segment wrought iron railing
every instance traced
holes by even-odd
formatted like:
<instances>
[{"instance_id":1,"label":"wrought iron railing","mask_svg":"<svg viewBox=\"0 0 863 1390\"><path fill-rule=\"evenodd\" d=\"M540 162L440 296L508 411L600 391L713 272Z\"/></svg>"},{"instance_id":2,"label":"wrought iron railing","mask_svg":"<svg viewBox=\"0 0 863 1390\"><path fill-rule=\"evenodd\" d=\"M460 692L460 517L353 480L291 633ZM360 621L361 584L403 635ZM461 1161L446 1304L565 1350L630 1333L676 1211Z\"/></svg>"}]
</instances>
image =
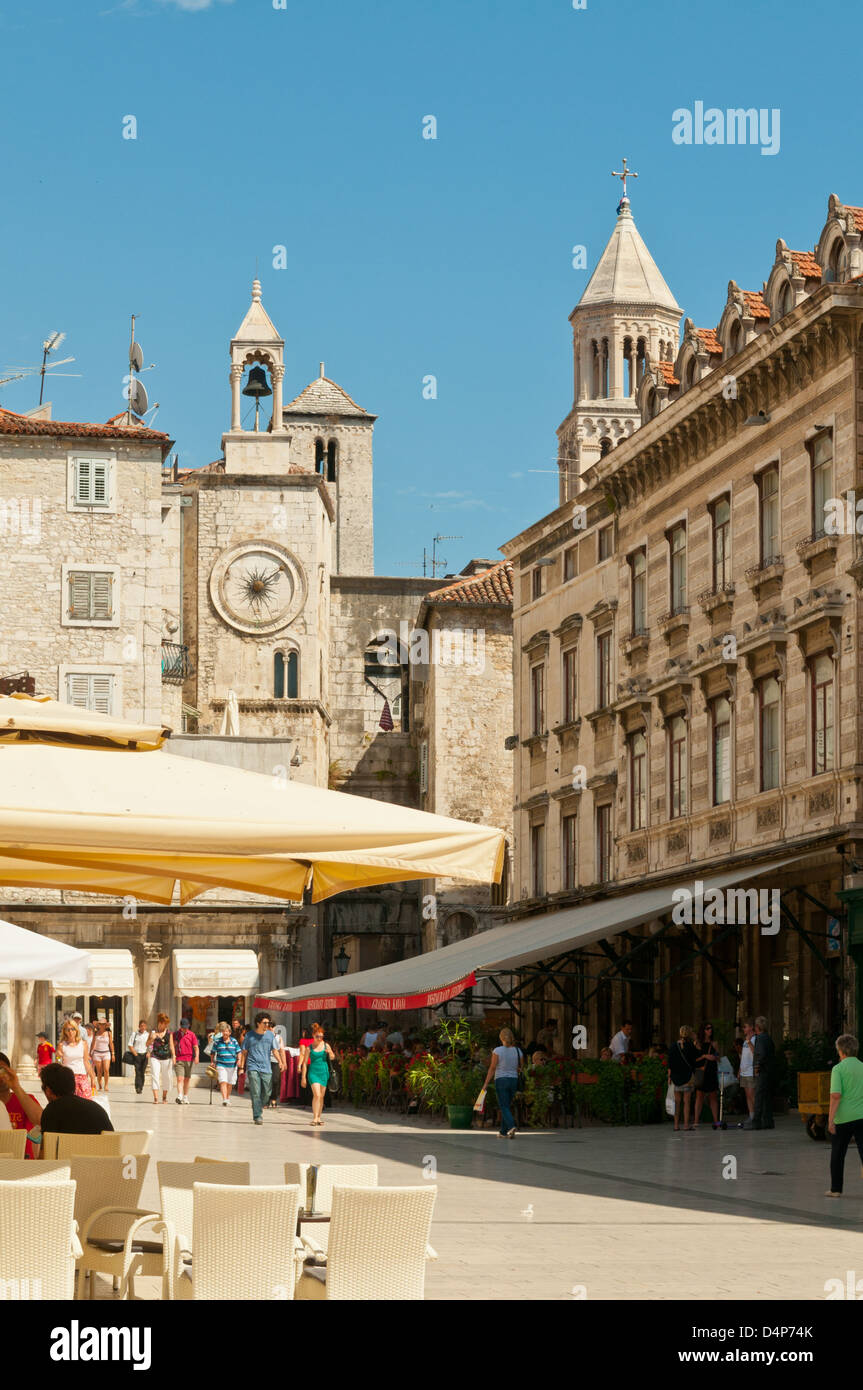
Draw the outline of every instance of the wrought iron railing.
<instances>
[{"instance_id":1,"label":"wrought iron railing","mask_svg":"<svg viewBox=\"0 0 863 1390\"><path fill-rule=\"evenodd\" d=\"M192 674L188 646L171 642L163 641L161 645L161 668L162 680L166 682L181 682Z\"/></svg>"}]
</instances>

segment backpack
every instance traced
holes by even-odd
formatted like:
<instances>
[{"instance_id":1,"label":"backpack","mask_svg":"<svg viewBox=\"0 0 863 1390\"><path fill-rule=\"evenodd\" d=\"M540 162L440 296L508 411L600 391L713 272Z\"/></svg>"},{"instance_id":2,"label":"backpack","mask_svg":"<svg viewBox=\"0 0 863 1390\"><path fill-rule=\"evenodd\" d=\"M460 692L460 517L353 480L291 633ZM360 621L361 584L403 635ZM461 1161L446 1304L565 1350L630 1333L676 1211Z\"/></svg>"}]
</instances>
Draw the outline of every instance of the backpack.
<instances>
[{"instance_id":1,"label":"backpack","mask_svg":"<svg viewBox=\"0 0 863 1390\"><path fill-rule=\"evenodd\" d=\"M167 1032L162 1038L155 1036L152 1046L152 1056L158 1060L170 1059L170 1046Z\"/></svg>"}]
</instances>

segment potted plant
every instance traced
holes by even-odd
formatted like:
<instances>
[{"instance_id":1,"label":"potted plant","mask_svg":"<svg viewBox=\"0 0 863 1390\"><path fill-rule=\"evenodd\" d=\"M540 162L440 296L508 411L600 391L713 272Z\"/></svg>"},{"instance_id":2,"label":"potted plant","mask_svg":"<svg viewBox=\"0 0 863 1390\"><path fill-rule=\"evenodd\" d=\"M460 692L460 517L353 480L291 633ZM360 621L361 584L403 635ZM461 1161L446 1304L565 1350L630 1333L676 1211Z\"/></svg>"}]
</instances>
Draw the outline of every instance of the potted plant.
<instances>
[{"instance_id":1,"label":"potted plant","mask_svg":"<svg viewBox=\"0 0 863 1390\"><path fill-rule=\"evenodd\" d=\"M451 1128L471 1128L473 1106L482 1086L482 1071L472 1059L472 1036L469 1023L461 1019L442 1019L439 1026L440 1046L445 1049L443 1057L427 1056L416 1063L410 1068L409 1079L411 1088L424 1096L430 1108L440 1110L446 1108Z\"/></svg>"}]
</instances>

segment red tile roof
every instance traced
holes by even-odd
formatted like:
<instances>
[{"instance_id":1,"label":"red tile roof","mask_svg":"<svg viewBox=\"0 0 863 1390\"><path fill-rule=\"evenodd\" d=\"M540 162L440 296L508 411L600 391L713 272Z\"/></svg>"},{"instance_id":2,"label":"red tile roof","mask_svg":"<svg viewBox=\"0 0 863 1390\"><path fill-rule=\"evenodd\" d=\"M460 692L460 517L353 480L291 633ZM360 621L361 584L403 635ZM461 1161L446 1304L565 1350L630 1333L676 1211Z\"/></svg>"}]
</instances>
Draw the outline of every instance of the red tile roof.
<instances>
[{"instance_id":1,"label":"red tile roof","mask_svg":"<svg viewBox=\"0 0 863 1390\"><path fill-rule=\"evenodd\" d=\"M763 297L762 291L756 292L744 291L743 294L747 314L755 318L770 318L770 310Z\"/></svg>"},{"instance_id":2,"label":"red tile roof","mask_svg":"<svg viewBox=\"0 0 863 1390\"><path fill-rule=\"evenodd\" d=\"M501 561L482 573L458 580L447 586L430 592L424 601L430 605L453 604L481 606L512 607L513 597L512 579L513 575L513 564L509 561Z\"/></svg>"},{"instance_id":3,"label":"red tile roof","mask_svg":"<svg viewBox=\"0 0 863 1390\"><path fill-rule=\"evenodd\" d=\"M680 384L674 373L674 367L672 363L661 360L650 365L657 367L659 373L664 379L665 383L669 386L675 386Z\"/></svg>"},{"instance_id":4,"label":"red tile roof","mask_svg":"<svg viewBox=\"0 0 863 1390\"><path fill-rule=\"evenodd\" d=\"M126 439L159 443L169 445L173 442L167 434L134 424L130 426L114 423L119 416L104 424L47 420L21 415L0 407L0 433L12 435L38 435L60 437L76 437Z\"/></svg>"},{"instance_id":5,"label":"red tile roof","mask_svg":"<svg viewBox=\"0 0 863 1390\"><path fill-rule=\"evenodd\" d=\"M788 253L794 262L797 269L805 278L821 278L822 274L821 268L813 252L789 250Z\"/></svg>"},{"instance_id":6,"label":"red tile roof","mask_svg":"<svg viewBox=\"0 0 863 1390\"><path fill-rule=\"evenodd\" d=\"M709 353L722 355L723 350L722 346L717 336L715 328L696 328L695 331L703 346Z\"/></svg>"},{"instance_id":7,"label":"red tile roof","mask_svg":"<svg viewBox=\"0 0 863 1390\"><path fill-rule=\"evenodd\" d=\"M852 214L856 229L863 232L863 208L845 205L844 210L847 213Z\"/></svg>"}]
</instances>

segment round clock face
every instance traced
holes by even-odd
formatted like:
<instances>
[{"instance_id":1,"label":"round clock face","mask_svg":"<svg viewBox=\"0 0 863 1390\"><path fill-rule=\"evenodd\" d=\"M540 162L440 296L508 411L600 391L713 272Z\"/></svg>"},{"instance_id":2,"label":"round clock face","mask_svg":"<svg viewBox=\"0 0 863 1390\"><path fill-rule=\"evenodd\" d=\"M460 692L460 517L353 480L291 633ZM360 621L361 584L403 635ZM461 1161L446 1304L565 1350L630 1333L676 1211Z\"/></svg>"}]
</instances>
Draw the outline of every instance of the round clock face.
<instances>
[{"instance_id":1,"label":"round clock face","mask_svg":"<svg viewBox=\"0 0 863 1390\"><path fill-rule=\"evenodd\" d=\"M277 544L249 542L234 548L222 556L214 567L210 580L210 592L215 607L224 621L244 633L266 635L279 631L289 625L303 609L306 593L305 576L297 559L285 548Z\"/></svg>"}]
</instances>

